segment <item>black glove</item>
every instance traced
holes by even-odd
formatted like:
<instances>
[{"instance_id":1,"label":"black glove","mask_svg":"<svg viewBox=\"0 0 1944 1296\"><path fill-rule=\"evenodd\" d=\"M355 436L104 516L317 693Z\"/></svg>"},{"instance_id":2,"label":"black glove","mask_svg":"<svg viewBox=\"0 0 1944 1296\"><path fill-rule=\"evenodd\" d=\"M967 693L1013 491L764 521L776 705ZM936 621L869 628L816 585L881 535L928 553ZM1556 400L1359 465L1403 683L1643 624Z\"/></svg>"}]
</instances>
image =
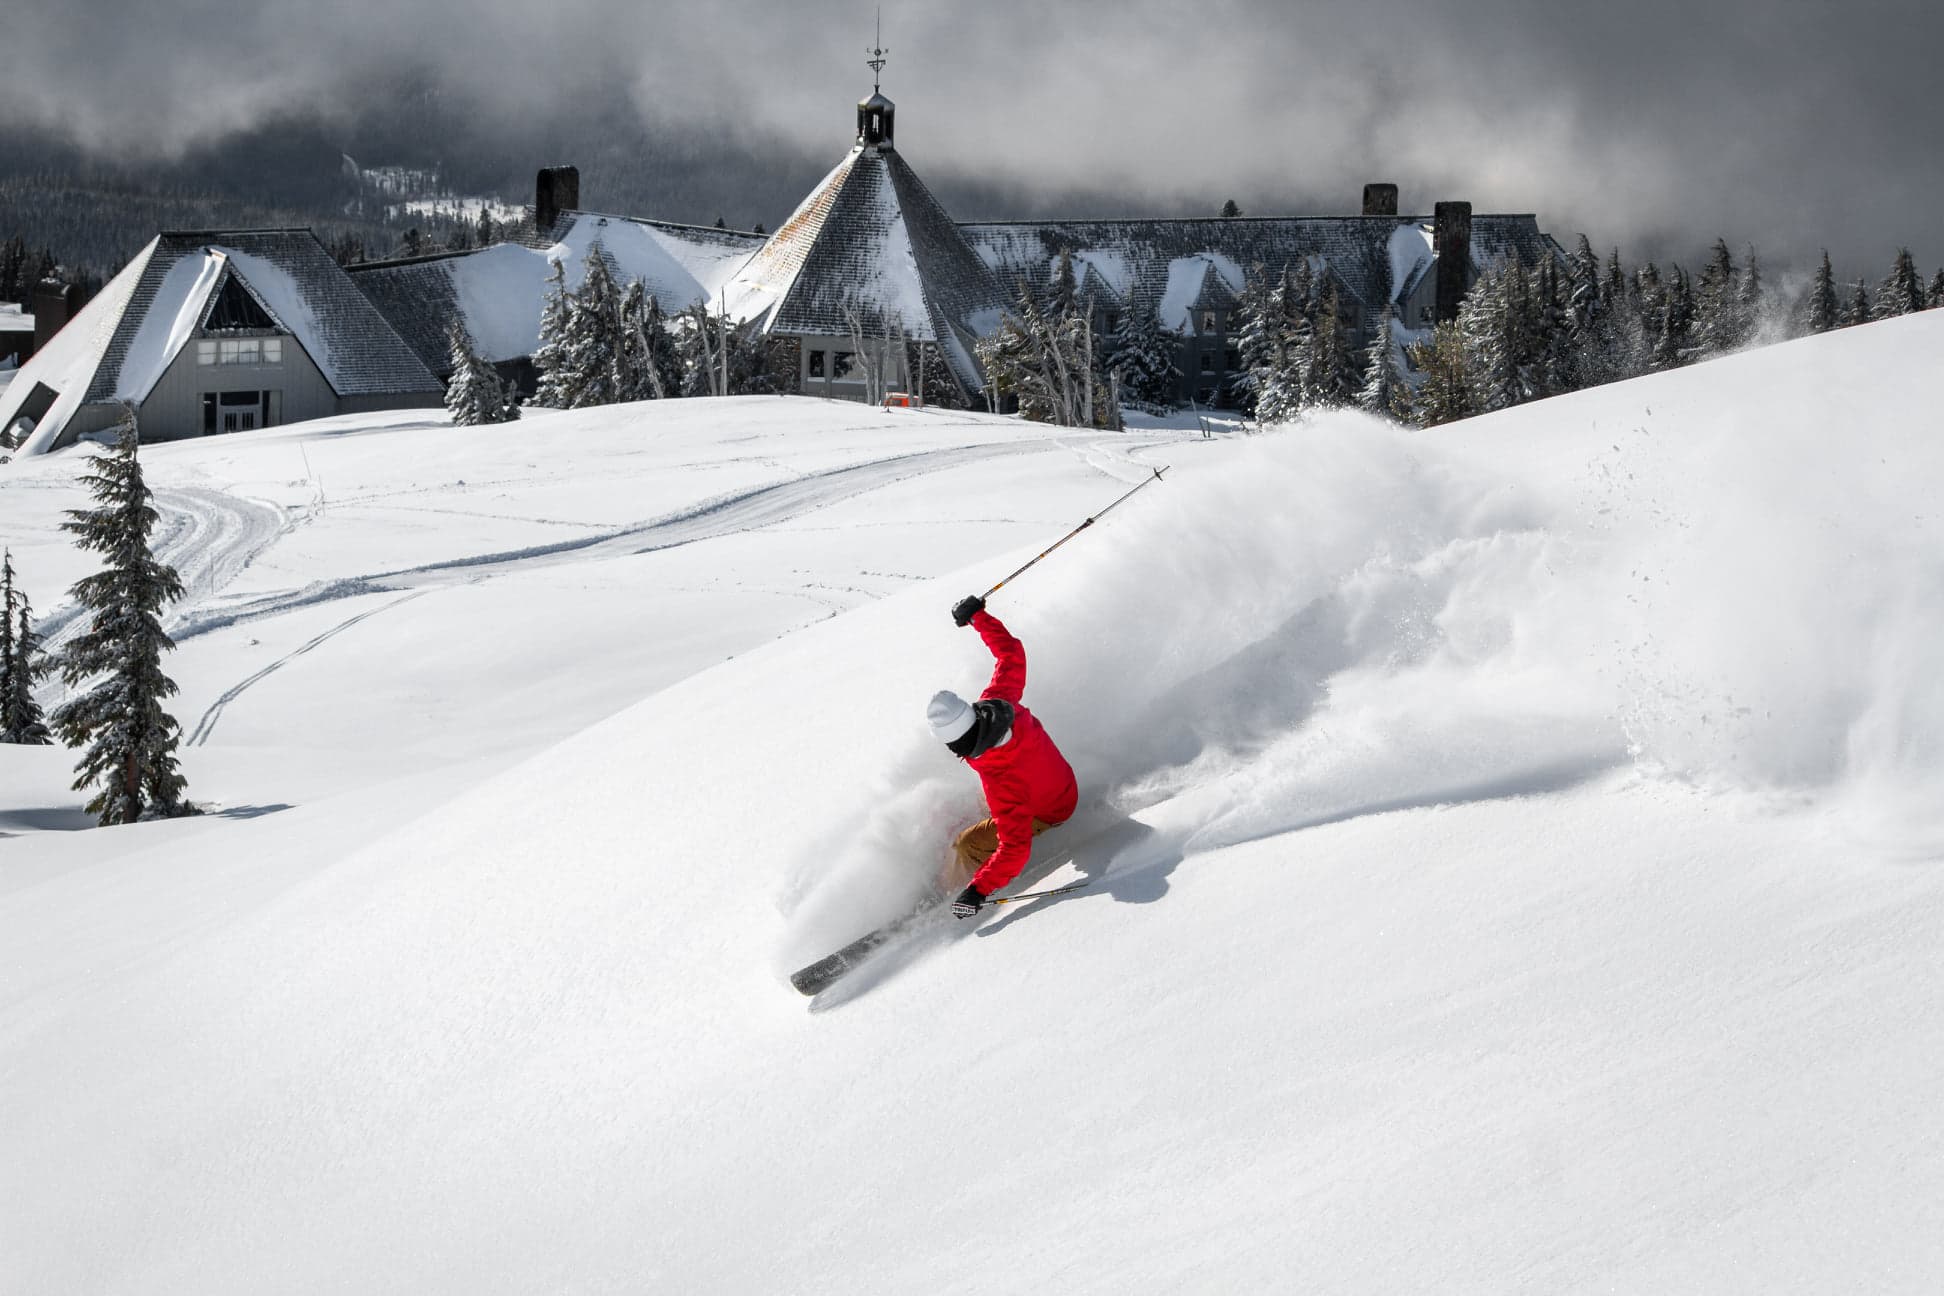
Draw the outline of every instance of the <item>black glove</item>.
<instances>
[{"instance_id":1,"label":"black glove","mask_svg":"<svg viewBox=\"0 0 1944 1296\"><path fill-rule=\"evenodd\" d=\"M964 891L952 903L952 912L956 918L963 919L976 916L987 902L987 896L972 885L968 885Z\"/></svg>"},{"instance_id":2,"label":"black glove","mask_svg":"<svg viewBox=\"0 0 1944 1296\"><path fill-rule=\"evenodd\" d=\"M955 605L952 611L952 616L956 625L962 628L968 625L973 617L985 608L984 599L978 596L968 596Z\"/></svg>"}]
</instances>

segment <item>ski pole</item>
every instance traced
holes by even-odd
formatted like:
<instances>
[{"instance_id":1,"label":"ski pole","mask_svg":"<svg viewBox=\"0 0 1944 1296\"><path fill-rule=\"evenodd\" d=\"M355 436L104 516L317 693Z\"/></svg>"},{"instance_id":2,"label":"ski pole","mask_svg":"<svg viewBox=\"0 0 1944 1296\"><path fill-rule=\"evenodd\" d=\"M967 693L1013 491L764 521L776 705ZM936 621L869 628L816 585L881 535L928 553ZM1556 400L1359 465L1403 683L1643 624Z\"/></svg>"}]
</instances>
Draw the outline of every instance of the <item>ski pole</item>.
<instances>
[{"instance_id":1,"label":"ski pole","mask_svg":"<svg viewBox=\"0 0 1944 1296\"><path fill-rule=\"evenodd\" d=\"M986 591L980 596L983 601L1051 554L1070 540L1092 525L1100 518L1138 491L1154 481L1161 479L1164 468L1153 468L1153 474L1068 533L1053 545Z\"/></svg>"},{"instance_id":2,"label":"ski pole","mask_svg":"<svg viewBox=\"0 0 1944 1296\"><path fill-rule=\"evenodd\" d=\"M994 905L1002 905L1032 899L1062 894L1080 889L1090 885L1090 880L1083 880L1050 889L1004 897L990 897L986 903Z\"/></svg>"}]
</instances>

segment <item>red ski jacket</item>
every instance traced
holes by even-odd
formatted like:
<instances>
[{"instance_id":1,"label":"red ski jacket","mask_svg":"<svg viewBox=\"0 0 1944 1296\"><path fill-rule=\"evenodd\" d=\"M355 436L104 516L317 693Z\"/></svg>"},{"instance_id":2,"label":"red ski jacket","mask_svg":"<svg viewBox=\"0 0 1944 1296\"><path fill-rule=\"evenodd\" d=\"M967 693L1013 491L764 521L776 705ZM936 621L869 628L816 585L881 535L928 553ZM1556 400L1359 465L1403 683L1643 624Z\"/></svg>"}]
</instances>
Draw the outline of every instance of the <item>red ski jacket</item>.
<instances>
[{"instance_id":1,"label":"red ski jacket","mask_svg":"<svg viewBox=\"0 0 1944 1296\"><path fill-rule=\"evenodd\" d=\"M1077 805L1078 789L1073 771L1045 729L1020 702L1026 679L1026 658L1022 644L992 615L982 610L970 620L996 659L995 672L980 700L1000 698L1012 705L1014 716L1010 738L967 762L978 773L999 840L998 850L971 880L987 896L1012 881L1031 858L1034 819L1055 825L1071 817Z\"/></svg>"}]
</instances>

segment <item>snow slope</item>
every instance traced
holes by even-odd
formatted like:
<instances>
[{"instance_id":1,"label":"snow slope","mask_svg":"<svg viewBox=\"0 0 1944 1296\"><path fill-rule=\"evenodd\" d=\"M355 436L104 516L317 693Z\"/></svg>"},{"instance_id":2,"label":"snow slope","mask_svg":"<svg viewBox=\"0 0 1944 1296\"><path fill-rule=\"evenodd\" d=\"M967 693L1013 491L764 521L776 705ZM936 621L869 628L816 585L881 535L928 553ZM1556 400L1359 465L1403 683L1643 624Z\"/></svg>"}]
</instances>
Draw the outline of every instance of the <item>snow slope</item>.
<instances>
[{"instance_id":1,"label":"snow slope","mask_svg":"<svg viewBox=\"0 0 1944 1296\"><path fill-rule=\"evenodd\" d=\"M0 858L0 1105L37 1115L0 1133L6 1291L436 1291L1930 1290L1944 1260L1942 972L1944 692L1926 667L1944 619L1943 428L1874 378L1935 370L1944 315L1868 326L1417 435L1346 417L1243 442L1064 439L990 419L876 415L803 401L697 402L542 419L486 435L361 420L155 451L157 479L218 485L304 517L185 613L184 679L252 661L240 639L340 628L241 695L187 763L195 791L279 811L77 834L17 825ZM781 976L918 892L977 793L921 726L930 691L980 683L983 653L943 615L954 596L992 582L1158 461L1176 470L993 602L1030 651L1028 701L1068 749L1093 800L1076 824L1046 837L1028 880L1091 877L1090 889L933 932L805 1006ZM41 537L70 456L0 475L0 505ZM733 516L783 483L804 483L813 507ZM891 438L915 473L887 485L870 470ZM789 590L843 612L763 612ZM508 738L474 713L510 706L526 729ZM627 620L633 654L606 651L605 619ZM203 764L226 732L250 758ZM417 633L352 648L388 623ZM299 451L317 471L278 485Z\"/></svg>"}]
</instances>

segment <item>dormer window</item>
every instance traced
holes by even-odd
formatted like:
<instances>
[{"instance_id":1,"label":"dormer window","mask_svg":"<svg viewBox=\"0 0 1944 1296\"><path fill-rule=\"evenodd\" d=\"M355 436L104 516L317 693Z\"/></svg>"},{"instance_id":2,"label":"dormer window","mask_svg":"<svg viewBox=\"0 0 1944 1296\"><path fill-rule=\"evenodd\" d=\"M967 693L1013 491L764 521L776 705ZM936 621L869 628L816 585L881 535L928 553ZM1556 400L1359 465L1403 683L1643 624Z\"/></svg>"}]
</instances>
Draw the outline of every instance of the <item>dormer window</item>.
<instances>
[{"instance_id":1,"label":"dormer window","mask_svg":"<svg viewBox=\"0 0 1944 1296\"><path fill-rule=\"evenodd\" d=\"M1213 334L1218 332L1218 313L1213 310L1204 310L1201 314L1200 331L1204 334Z\"/></svg>"}]
</instances>

